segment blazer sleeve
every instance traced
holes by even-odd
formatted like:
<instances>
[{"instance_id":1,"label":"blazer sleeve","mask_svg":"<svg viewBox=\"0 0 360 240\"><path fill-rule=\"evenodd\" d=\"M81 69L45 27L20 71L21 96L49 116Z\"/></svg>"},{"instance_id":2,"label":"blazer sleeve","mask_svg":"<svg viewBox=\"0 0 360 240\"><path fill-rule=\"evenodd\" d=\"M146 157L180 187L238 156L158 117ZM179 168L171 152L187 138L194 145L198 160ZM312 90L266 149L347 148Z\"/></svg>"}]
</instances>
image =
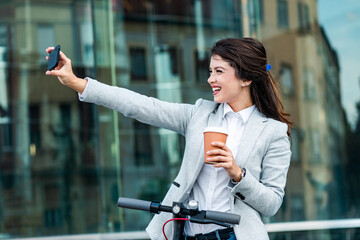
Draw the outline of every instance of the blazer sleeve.
<instances>
[{"instance_id":1,"label":"blazer sleeve","mask_svg":"<svg viewBox=\"0 0 360 240\"><path fill-rule=\"evenodd\" d=\"M262 160L262 163L260 176L260 180L256 179L247 168L246 176L237 184L231 189L231 193L233 196L246 203L259 212L262 216L269 217L274 215L278 210L282 204L287 174L290 163L290 159L291 155L289 138L287 135L287 125L282 123L280 126L273 129L273 134L268 148Z\"/></svg>"},{"instance_id":2,"label":"blazer sleeve","mask_svg":"<svg viewBox=\"0 0 360 240\"><path fill-rule=\"evenodd\" d=\"M195 105L187 104L172 103L163 101L137 93L121 87L107 85L90 78L86 78L88 82L83 94L79 94L79 99L84 102L93 103L112 109L121 113L127 117L133 118L141 122L155 126L168 129L184 135L189 121L191 117L201 103L202 99L198 100Z\"/></svg>"}]
</instances>

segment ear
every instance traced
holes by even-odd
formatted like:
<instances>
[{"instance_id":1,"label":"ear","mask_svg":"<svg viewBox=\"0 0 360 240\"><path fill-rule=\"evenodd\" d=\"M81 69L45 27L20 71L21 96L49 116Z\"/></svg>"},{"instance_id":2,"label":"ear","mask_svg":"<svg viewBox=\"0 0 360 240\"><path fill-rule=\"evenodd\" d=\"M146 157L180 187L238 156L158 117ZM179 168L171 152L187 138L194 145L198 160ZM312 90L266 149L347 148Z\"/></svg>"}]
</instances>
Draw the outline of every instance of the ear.
<instances>
[{"instance_id":1,"label":"ear","mask_svg":"<svg viewBox=\"0 0 360 240\"><path fill-rule=\"evenodd\" d=\"M249 80L240 80L242 81L241 86L243 87L247 87L248 86L253 82Z\"/></svg>"},{"instance_id":2,"label":"ear","mask_svg":"<svg viewBox=\"0 0 360 240\"><path fill-rule=\"evenodd\" d=\"M247 80L246 82L245 80L245 84L248 86L251 85L252 81L251 80Z\"/></svg>"}]
</instances>

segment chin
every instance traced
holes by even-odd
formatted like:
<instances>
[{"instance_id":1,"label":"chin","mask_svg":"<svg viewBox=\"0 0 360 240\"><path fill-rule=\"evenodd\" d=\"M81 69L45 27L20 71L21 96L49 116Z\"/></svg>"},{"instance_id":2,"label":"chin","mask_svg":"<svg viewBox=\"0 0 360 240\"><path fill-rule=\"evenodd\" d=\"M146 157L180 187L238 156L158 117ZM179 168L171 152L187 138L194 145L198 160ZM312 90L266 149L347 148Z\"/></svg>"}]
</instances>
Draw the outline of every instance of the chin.
<instances>
[{"instance_id":1,"label":"chin","mask_svg":"<svg viewBox=\"0 0 360 240\"><path fill-rule=\"evenodd\" d=\"M218 104L225 102L220 99L218 99L214 98L214 102L216 103L220 103Z\"/></svg>"}]
</instances>

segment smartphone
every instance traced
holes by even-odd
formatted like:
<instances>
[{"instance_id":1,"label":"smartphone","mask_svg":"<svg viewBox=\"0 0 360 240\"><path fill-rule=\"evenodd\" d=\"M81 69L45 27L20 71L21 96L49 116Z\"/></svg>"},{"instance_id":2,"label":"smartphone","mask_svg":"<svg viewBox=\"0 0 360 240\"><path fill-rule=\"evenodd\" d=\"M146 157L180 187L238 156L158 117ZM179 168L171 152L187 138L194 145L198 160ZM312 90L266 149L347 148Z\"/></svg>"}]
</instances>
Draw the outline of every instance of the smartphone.
<instances>
[{"instance_id":1,"label":"smartphone","mask_svg":"<svg viewBox=\"0 0 360 240\"><path fill-rule=\"evenodd\" d=\"M57 45L50 53L49 55L48 66L47 70L52 71L50 70L56 69L54 68L58 65L59 61L60 45Z\"/></svg>"}]
</instances>

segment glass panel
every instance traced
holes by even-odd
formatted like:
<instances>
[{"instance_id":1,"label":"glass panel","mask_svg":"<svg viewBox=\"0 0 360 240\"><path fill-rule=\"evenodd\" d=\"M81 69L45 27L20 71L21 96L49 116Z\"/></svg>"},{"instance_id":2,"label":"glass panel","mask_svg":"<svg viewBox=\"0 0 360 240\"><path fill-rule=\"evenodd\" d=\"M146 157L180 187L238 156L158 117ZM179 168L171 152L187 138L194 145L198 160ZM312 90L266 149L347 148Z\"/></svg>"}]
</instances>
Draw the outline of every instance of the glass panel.
<instances>
[{"instance_id":1,"label":"glass panel","mask_svg":"<svg viewBox=\"0 0 360 240\"><path fill-rule=\"evenodd\" d=\"M15 237L67 234L90 232L98 232L102 221L99 212L99 204L98 163L96 154L98 150L95 107L88 104L79 103L77 94L69 89L62 87L56 79L43 75L46 68L46 47L61 44L62 49L73 59L74 71L78 73L92 73L93 65L87 65L92 68L85 67L76 50L81 48L76 30L84 18L91 19L90 11L82 15L90 6L90 2L84 1L69 2L19 1L2 1L0 19L0 104L1 108L0 123L0 223L0 233Z\"/></svg>"},{"instance_id":2,"label":"glass panel","mask_svg":"<svg viewBox=\"0 0 360 240\"><path fill-rule=\"evenodd\" d=\"M123 4L117 3L112 6L114 16L115 56L116 80L115 84L126 87L146 95L173 102L193 102L202 94L209 98L207 84L209 56L207 51L220 36L242 36L241 8L238 1L227 1L223 3L218 1L143 1L138 1L123 1ZM120 152L122 181L121 186L123 196L161 201L168 188L174 179L180 166L183 148L183 138L174 133L163 129L149 128L142 124L130 120L119 115L119 134ZM144 229L151 218L152 214L124 209L123 220L120 224L122 229L126 231ZM99 20L95 18L95 25L99 24ZM104 44L109 39L103 39Z\"/></svg>"},{"instance_id":3,"label":"glass panel","mask_svg":"<svg viewBox=\"0 0 360 240\"><path fill-rule=\"evenodd\" d=\"M274 25L274 12L272 4L264 1L265 20L261 27L262 40L267 48L270 63L273 67L270 71L279 78L285 108L291 115L294 125L292 132L292 160L288 175L285 198L282 206L275 216L264 221L273 222L300 221L328 219L359 218L360 195L357 190L359 178L355 171L359 171L359 167L356 161L358 152L355 148L355 144L359 145L359 80L360 73L356 70L349 70L354 63L358 63L356 45L359 35L354 33L360 19L348 16L355 16L360 4L350 1L337 2L321 1L314 2L304 1L284 1L276 0L277 6L278 27ZM330 230L326 231L284 233L271 233L271 239L342 239L346 237L341 231ZM280 29L287 24L281 24L280 19L286 19L282 13L287 4L289 33ZM347 237L352 236L348 230Z\"/></svg>"}]
</instances>

